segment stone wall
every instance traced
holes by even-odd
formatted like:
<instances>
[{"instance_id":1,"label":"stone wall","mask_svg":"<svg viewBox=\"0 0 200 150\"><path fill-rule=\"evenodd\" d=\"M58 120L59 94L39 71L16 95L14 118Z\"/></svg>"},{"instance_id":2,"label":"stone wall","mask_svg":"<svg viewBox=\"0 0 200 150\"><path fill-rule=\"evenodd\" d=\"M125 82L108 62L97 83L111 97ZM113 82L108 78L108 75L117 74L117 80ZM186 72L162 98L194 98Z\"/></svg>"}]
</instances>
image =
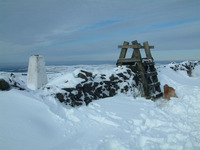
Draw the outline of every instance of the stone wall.
<instances>
[{"instance_id":1,"label":"stone wall","mask_svg":"<svg viewBox=\"0 0 200 150\"><path fill-rule=\"evenodd\" d=\"M96 100L102 98L111 97L119 93L128 93L132 95L137 94L138 94L138 91L136 87L136 81L135 83L136 76L134 72L129 68L123 69L120 73L120 67L117 71L109 76L105 74L93 74L92 72L88 72L84 70L79 70L81 71L77 74L77 78L81 78L85 81L83 81L79 83L74 87L66 88L62 88L62 92L56 93L55 97L61 102L74 107L75 106L79 106L84 104L88 105L92 100Z\"/></svg>"}]
</instances>

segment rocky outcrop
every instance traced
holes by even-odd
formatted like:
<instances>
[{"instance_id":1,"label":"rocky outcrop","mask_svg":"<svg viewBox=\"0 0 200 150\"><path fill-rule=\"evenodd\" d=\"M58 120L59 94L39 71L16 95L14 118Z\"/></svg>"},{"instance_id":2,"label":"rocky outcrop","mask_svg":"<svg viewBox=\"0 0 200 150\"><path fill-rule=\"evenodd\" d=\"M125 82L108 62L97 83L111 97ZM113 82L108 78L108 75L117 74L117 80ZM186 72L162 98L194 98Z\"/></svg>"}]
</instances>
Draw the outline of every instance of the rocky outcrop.
<instances>
[{"instance_id":1,"label":"rocky outcrop","mask_svg":"<svg viewBox=\"0 0 200 150\"><path fill-rule=\"evenodd\" d=\"M172 63L170 68L174 70L175 71L179 70L184 71L186 71L189 77L190 76L191 78L192 72L194 70L195 66L200 65L200 61L194 61L196 62L192 61L186 61L184 62L179 64L173 63Z\"/></svg>"}]
</instances>

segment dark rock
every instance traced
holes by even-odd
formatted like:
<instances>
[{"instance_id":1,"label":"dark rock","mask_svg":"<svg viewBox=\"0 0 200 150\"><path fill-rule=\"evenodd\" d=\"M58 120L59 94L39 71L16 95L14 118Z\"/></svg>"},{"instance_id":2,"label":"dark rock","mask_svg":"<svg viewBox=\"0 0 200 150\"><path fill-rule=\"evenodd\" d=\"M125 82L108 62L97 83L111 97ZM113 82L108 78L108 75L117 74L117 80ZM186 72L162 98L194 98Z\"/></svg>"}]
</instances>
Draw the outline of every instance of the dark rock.
<instances>
[{"instance_id":1,"label":"dark rock","mask_svg":"<svg viewBox=\"0 0 200 150\"><path fill-rule=\"evenodd\" d=\"M83 92L79 90L77 96L78 100L79 98L80 100L83 95Z\"/></svg>"},{"instance_id":2,"label":"dark rock","mask_svg":"<svg viewBox=\"0 0 200 150\"><path fill-rule=\"evenodd\" d=\"M128 84L127 86L126 84L121 90L121 91L119 92L124 93L128 92L129 88Z\"/></svg>"},{"instance_id":3,"label":"dark rock","mask_svg":"<svg viewBox=\"0 0 200 150\"><path fill-rule=\"evenodd\" d=\"M122 80L117 81L120 83L121 83L124 81Z\"/></svg>"},{"instance_id":4,"label":"dark rock","mask_svg":"<svg viewBox=\"0 0 200 150\"><path fill-rule=\"evenodd\" d=\"M18 86L19 90L23 90L21 91L25 90L25 88L19 87Z\"/></svg>"},{"instance_id":5,"label":"dark rock","mask_svg":"<svg viewBox=\"0 0 200 150\"><path fill-rule=\"evenodd\" d=\"M94 94L93 94L95 99L103 97L101 95L102 91L102 87L99 87L95 89Z\"/></svg>"},{"instance_id":6,"label":"dark rock","mask_svg":"<svg viewBox=\"0 0 200 150\"><path fill-rule=\"evenodd\" d=\"M92 87L95 89L97 87L98 87L100 83L96 82L94 82Z\"/></svg>"},{"instance_id":7,"label":"dark rock","mask_svg":"<svg viewBox=\"0 0 200 150\"><path fill-rule=\"evenodd\" d=\"M89 97L85 97L84 101L87 106L91 101L92 103L92 101Z\"/></svg>"},{"instance_id":8,"label":"dark rock","mask_svg":"<svg viewBox=\"0 0 200 150\"><path fill-rule=\"evenodd\" d=\"M127 85L125 86L124 87L125 91L127 92L129 88Z\"/></svg>"},{"instance_id":9,"label":"dark rock","mask_svg":"<svg viewBox=\"0 0 200 150\"><path fill-rule=\"evenodd\" d=\"M122 73L118 73L117 75L125 80L126 80L130 79Z\"/></svg>"},{"instance_id":10,"label":"dark rock","mask_svg":"<svg viewBox=\"0 0 200 150\"><path fill-rule=\"evenodd\" d=\"M119 79L119 78L114 76L113 74L112 74L109 79L110 79L110 81L120 80Z\"/></svg>"},{"instance_id":11,"label":"dark rock","mask_svg":"<svg viewBox=\"0 0 200 150\"><path fill-rule=\"evenodd\" d=\"M104 86L107 91L109 91L111 89L111 85L105 84L105 86Z\"/></svg>"},{"instance_id":12,"label":"dark rock","mask_svg":"<svg viewBox=\"0 0 200 150\"><path fill-rule=\"evenodd\" d=\"M117 76L122 77L125 75L122 73L118 73Z\"/></svg>"},{"instance_id":13,"label":"dark rock","mask_svg":"<svg viewBox=\"0 0 200 150\"><path fill-rule=\"evenodd\" d=\"M92 94L93 88L92 87L92 83L87 83L83 85L83 92L86 93Z\"/></svg>"},{"instance_id":14,"label":"dark rock","mask_svg":"<svg viewBox=\"0 0 200 150\"><path fill-rule=\"evenodd\" d=\"M12 72L10 75L10 77L15 78L15 76Z\"/></svg>"},{"instance_id":15,"label":"dark rock","mask_svg":"<svg viewBox=\"0 0 200 150\"><path fill-rule=\"evenodd\" d=\"M69 98L73 101L79 100L78 99L78 95L77 97L78 92L76 90L77 94L71 93L69 94Z\"/></svg>"},{"instance_id":16,"label":"dark rock","mask_svg":"<svg viewBox=\"0 0 200 150\"><path fill-rule=\"evenodd\" d=\"M76 89L78 90L82 90L83 89L83 85L80 83L76 85Z\"/></svg>"},{"instance_id":17,"label":"dark rock","mask_svg":"<svg viewBox=\"0 0 200 150\"><path fill-rule=\"evenodd\" d=\"M112 88L109 90L109 96L114 96L116 94L116 90Z\"/></svg>"},{"instance_id":18,"label":"dark rock","mask_svg":"<svg viewBox=\"0 0 200 150\"><path fill-rule=\"evenodd\" d=\"M104 85L111 86L112 84L112 82L110 81L104 81L102 82L106 84Z\"/></svg>"},{"instance_id":19,"label":"dark rock","mask_svg":"<svg viewBox=\"0 0 200 150\"><path fill-rule=\"evenodd\" d=\"M0 79L0 90L5 91L9 90L10 88L10 87L9 83L4 80L5 79Z\"/></svg>"},{"instance_id":20,"label":"dark rock","mask_svg":"<svg viewBox=\"0 0 200 150\"><path fill-rule=\"evenodd\" d=\"M62 88L62 90L64 90L68 92L71 92L76 89L74 88Z\"/></svg>"},{"instance_id":21,"label":"dark rock","mask_svg":"<svg viewBox=\"0 0 200 150\"><path fill-rule=\"evenodd\" d=\"M80 101L81 102L77 101L73 101L70 105L73 107L77 106L81 106L83 103Z\"/></svg>"},{"instance_id":22,"label":"dark rock","mask_svg":"<svg viewBox=\"0 0 200 150\"><path fill-rule=\"evenodd\" d=\"M61 103L65 101L64 97L62 93L57 93L56 95L56 99L57 97Z\"/></svg>"},{"instance_id":23,"label":"dark rock","mask_svg":"<svg viewBox=\"0 0 200 150\"><path fill-rule=\"evenodd\" d=\"M101 93L103 94L103 98L110 97L105 93Z\"/></svg>"},{"instance_id":24,"label":"dark rock","mask_svg":"<svg viewBox=\"0 0 200 150\"><path fill-rule=\"evenodd\" d=\"M105 74L101 74L101 77L100 78L104 80L106 79L105 75L106 76Z\"/></svg>"},{"instance_id":25,"label":"dark rock","mask_svg":"<svg viewBox=\"0 0 200 150\"><path fill-rule=\"evenodd\" d=\"M92 77L93 74L90 72L86 72L88 71L81 70L81 72L85 73L86 77Z\"/></svg>"},{"instance_id":26,"label":"dark rock","mask_svg":"<svg viewBox=\"0 0 200 150\"><path fill-rule=\"evenodd\" d=\"M83 79L86 81L88 81L87 77L85 77L87 76L82 73L80 73L76 76Z\"/></svg>"},{"instance_id":27,"label":"dark rock","mask_svg":"<svg viewBox=\"0 0 200 150\"><path fill-rule=\"evenodd\" d=\"M112 86L114 87L116 91L121 88L116 84L117 85Z\"/></svg>"},{"instance_id":28,"label":"dark rock","mask_svg":"<svg viewBox=\"0 0 200 150\"><path fill-rule=\"evenodd\" d=\"M65 101L67 103L69 103L71 101L68 97Z\"/></svg>"},{"instance_id":29,"label":"dark rock","mask_svg":"<svg viewBox=\"0 0 200 150\"><path fill-rule=\"evenodd\" d=\"M129 69L127 69L127 72L130 76L132 73L133 72Z\"/></svg>"},{"instance_id":30,"label":"dark rock","mask_svg":"<svg viewBox=\"0 0 200 150\"><path fill-rule=\"evenodd\" d=\"M101 76L100 78L104 80L107 79L105 77Z\"/></svg>"},{"instance_id":31,"label":"dark rock","mask_svg":"<svg viewBox=\"0 0 200 150\"><path fill-rule=\"evenodd\" d=\"M118 81L114 81L111 83L112 86L116 86L118 83Z\"/></svg>"}]
</instances>

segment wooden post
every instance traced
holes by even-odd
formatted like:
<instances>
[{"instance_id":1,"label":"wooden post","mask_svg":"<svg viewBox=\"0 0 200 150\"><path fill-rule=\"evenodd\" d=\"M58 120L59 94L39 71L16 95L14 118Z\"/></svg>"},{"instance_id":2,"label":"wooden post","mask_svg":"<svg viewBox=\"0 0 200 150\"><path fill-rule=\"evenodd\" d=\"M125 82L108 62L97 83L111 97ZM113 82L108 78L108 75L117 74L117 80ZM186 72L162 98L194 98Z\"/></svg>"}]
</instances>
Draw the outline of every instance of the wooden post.
<instances>
[{"instance_id":1,"label":"wooden post","mask_svg":"<svg viewBox=\"0 0 200 150\"><path fill-rule=\"evenodd\" d=\"M145 42L143 43L146 55L147 59L153 59L152 55L151 54L148 42Z\"/></svg>"},{"instance_id":2,"label":"wooden post","mask_svg":"<svg viewBox=\"0 0 200 150\"><path fill-rule=\"evenodd\" d=\"M134 58L134 56L136 60L137 59L141 61L142 60L141 55L139 48L134 48L133 53L131 58ZM132 45L136 45L136 46L140 45L137 41L136 39L136 41L132 41Z\"/></svg>"},{"instance_id":3,"label":"wooden post","mask_svg":"<svg viewBox=\"0 0 200 150\"><path fill-rule=\"evenodd\" d=\"M122 48L121 51L119 58L125 58L127 52L127 48ZM123 45L129 45L129 42L125 41L124 41Z\"/></svg>"},{"instance_id":4,"label":"wooden post","mask_svg":"<svg viewBox=\"0 0 200 150\"><path fill-rule=\"evenodd\" d=\"M122 66L123 63L119 61L121 60L119 59L125 59L127 51L128 48L121 48L121 50L119 58L116 65L118 66ZM129 42L125 41L124 40L123 47L125 44L125 46L129 45Z\"/></svg>"},{"instance_id":5,"label":"wooden post","mask_svg":"<svg viewBox=\"0 0 200 150\"><path fill-rule=\"evenodd\" d=\"M143 85L143 93L141 93L143 97L147 97L145 98L150 99L149 87L148 86L147 80L145 76L145 70L142 63L142 59L141 54L139 48L134 48L133 54L132 57L134 57L139 60L141 60L137 62L138 71L140 72L141 80L141 81ZM137 41L133 41L132 44L133 45L140 45Z\"/></svg>"}]
</instances>

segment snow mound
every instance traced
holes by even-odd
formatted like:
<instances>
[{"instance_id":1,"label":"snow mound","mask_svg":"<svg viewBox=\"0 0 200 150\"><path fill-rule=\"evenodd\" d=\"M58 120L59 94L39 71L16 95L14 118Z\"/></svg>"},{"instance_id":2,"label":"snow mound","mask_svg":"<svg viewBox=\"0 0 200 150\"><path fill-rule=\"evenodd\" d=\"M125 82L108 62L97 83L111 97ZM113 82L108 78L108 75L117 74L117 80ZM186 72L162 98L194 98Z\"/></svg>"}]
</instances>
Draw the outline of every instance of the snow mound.
<instances>
[{"instance_id":1,"label":"snow mound","mask_svg":"<svg viewBox=\"0 0 200 150\"><path fill-rule=\"evenodd\" d=\"M192 74L193 77L199 77L200 75L200 66L196 66L193 71Z\"/></svg>"}]
</instances>

